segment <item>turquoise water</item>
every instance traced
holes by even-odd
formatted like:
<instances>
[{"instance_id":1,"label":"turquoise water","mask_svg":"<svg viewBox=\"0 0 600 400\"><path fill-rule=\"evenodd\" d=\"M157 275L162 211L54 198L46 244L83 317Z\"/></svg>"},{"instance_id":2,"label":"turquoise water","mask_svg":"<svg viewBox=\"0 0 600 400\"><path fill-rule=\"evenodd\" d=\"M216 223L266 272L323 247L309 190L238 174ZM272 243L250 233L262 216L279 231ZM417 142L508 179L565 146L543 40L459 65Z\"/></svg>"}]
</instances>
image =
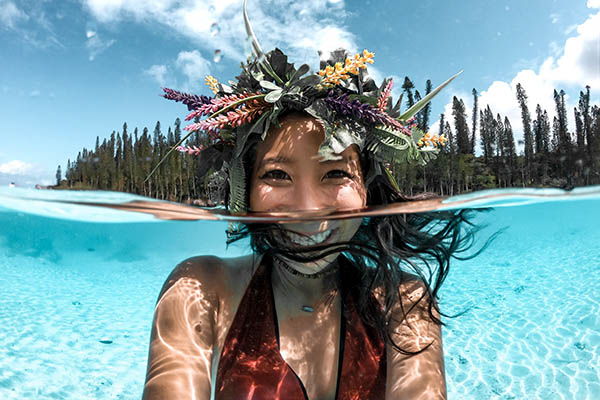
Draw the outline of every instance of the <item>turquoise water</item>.
<instances>
[{"instance_id":1,"label":"turquoise water","mask_svg":"<svg viewBox=\"0 0 600 400\"><path fill-rule=\"evenodd\" d=\"M151 216L86 207L26 201L6 196L12 193L2 188L0 198L0 250L0 399L139 399L142 392L153 309L162 284L175 264L188 256L203 254L234 256L249 252L245 243L225 250L225 223L204 221L184 222L154 221ZM478 216L476 222L490 224L480 237L508 227L485 253L471 261L455 261L441 294L440 306L449 314L470 310L459 318L445 319L444 346L449 399L600 399L600 196L596 190L581 198L549 198L540 203L516 190L490 201L503 206ZM117 202L135 198L129 195L86 192L68 195ZM23 197L56 195L32 190L19 192Z\"/></svg>"}]
</instances>

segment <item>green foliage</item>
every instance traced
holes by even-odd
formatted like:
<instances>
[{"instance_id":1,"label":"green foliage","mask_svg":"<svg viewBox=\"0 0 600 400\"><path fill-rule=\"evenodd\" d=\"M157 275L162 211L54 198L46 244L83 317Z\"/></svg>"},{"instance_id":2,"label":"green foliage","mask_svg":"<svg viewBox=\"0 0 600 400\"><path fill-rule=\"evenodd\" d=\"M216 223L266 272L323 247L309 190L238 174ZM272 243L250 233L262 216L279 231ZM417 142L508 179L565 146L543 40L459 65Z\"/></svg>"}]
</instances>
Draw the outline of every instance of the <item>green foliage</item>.
<instances>
[{"instance_id":1,"label":"green foliage","mask_svg":"<svg viewBox=\"0 0 600 400\"><path fill-rule=\"evenodd\" d=\"M575 143L571 143L563 92L556 91L555 102L559 115L552 125L546 110L536 106L535 120L531 122L531 140L532 154L529 162L523 153L517 154L512 125L508 118L496 115L488 108L479 111L480 145L484 155L476 157L470 152L464 153L473 136L462 137L463 147L459 146L457 131L470 131L465 117L453 131L446 117L441 118L440 132L449 140L439 151L425 152L417 150L415 144L424 133L419 129L412 130L412 142L392 131L378 130L372 143L358 143L350 125L348 129L326 132L330 141L337 141L341 147L354 142L364 147L375 147L382 160L393 160L397 162L381 169L397 190L410 194L428 190L447 196L469 191L499 187L544 186L565 187L600 184L600 107L590 104L588 89L581 92L579 104L574 115L576 122ZM182 140L181 122L178 118L164 135L162 124L156 123L153 133L143 127L141 135L136 127L131 134L126 123L120 132L111 132L106 139L97 138L94 149L82 148L74 161L69 160L59 180L57 172L58 189L84 190L117 190L172 201L208 204L209 172L199 179L197 157L179 153L158 166L158 161ZM233 191L229 194L231 211L244 211L246 198L244 176L243 165L230 165ZM184 142L188 146L208 145L208 138L195 133ZM456 99L459 115L463 114L461 99ZM300 79L303 66L292 79ZM149 172L155 168L156 172L145 182ZM554 136L554 143L551 147L551 130Z\"/></svg>"}]
</instances>

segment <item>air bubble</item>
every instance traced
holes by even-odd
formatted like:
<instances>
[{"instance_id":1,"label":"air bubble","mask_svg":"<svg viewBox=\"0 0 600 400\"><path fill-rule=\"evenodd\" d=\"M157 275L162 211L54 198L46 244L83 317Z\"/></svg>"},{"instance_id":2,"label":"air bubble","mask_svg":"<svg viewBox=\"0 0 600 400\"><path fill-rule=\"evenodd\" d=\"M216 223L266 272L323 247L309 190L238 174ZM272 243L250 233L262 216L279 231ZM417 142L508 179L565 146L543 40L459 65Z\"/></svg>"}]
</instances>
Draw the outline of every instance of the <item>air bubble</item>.
<instances>
[{"instance_id":1,"label":"air bubble","mask_svg":"<svg viewBox=\"0 0 600 400\"><path fill-rule=\"evenodd\" d=\"M221 50L218 49L214 51L213 61L216 63L220 62L222 58L222 54Z\"/></svg>"},{"instance_id":2,"label":"air bubble","mask_svg":"<svg viewBox=\"0 0 600 400\"><path fill-rule=\"evenodd\" d=\"M212 24L210 28L210 36L213 37L214 37L220 33L220 28L217 22L216 22Z\"/></svg>"}]
</instances>

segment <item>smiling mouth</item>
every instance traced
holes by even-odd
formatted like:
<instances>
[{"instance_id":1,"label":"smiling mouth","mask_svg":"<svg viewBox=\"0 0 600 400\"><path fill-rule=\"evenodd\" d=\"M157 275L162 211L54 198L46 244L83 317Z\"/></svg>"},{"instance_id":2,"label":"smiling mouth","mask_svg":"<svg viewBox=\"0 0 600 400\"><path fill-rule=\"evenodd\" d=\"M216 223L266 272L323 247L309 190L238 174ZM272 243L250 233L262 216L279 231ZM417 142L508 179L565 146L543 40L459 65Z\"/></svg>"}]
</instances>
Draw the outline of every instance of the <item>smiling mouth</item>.
<instances>
[{"instance_id":1,"label":"smiling mouth","mask_svg":"<svg viewBox=\"0 0 600 400\"><path fill-rule=\"evenodd\" d=\"M328 230L315 234L311 235L305 234L301 234L291 231L286 231L286 236L292 243L303 246L311 246L323 244L329 240L337 229L328 229Z\"/></svg>"}]
</instances>

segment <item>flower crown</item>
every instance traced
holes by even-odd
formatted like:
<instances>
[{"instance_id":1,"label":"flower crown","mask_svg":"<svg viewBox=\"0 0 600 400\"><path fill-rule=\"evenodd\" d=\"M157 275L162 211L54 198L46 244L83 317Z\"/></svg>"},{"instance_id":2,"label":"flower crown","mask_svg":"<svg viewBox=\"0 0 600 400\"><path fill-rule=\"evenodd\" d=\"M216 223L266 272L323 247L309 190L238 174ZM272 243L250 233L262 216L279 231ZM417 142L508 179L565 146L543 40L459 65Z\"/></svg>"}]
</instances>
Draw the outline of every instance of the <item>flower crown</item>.
<instances>
[{"instance_id":1,"label":"flower crown","mask_svg":"<svg viewBox=\"0 0 600 400\"><path fill-rule=\"evenodd\" d=\"M271 125L278 124L278 117L283 111L293 110L305 112L321 123L326 136L318 151L322 160L336 159L349 145L356 144L362 152L369 152L377 162L373 175L386 174L392 185L398 188L390 170L393 165L411 163L423 165L435 157L447 138L422 132L415 124L415 114L428 104L434 96L458 75L453 76L403 113L400 112L402 97L392 106L391 92L394 81L385 79L379 89L367 73L367 64L373 64L374 54L366 50L351 57L342 49L332 52L328 61L321 61L319 73L309 73L310 67L305 64L296 69L293 64L287 63L287 57L279 48L264 54L255 36L247 16L245 0L243 11L247 34L252 41L253 56L242 67L242 73L229 86L221 83L211 76L206 76L206 83L215 95L211 97L183 93L163 87L163 97L185 104L191 112L185 119L195 121L184 128L188 132L173 149L197 156L199 165L198 175L203 176L210 172L216 173L213 180L227 183L229 188L229 209L231 213L247 212L243 156L252 144L264 139ZM201 133L209 139L209 145L191 147L182 145L192 133Z\"/></svg>"}]
</instances>

